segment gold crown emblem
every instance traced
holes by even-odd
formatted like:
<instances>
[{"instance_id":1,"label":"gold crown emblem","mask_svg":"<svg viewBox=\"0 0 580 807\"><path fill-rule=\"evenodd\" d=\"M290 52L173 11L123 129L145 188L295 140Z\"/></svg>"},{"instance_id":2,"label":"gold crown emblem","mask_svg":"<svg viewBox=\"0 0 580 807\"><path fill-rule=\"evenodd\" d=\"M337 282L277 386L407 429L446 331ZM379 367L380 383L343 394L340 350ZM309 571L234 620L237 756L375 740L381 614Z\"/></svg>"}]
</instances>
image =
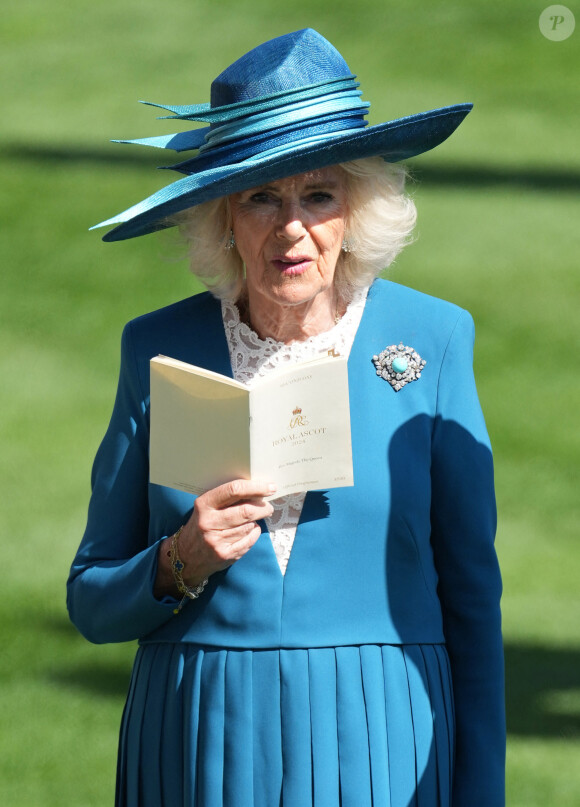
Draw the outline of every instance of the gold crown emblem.
<instances>
[{"instance_id":1,"label":"gold crown emblem","mask_svg":"<svg viewBox=\"0 0 580 807\"><path fill-rule=\"evenodd\" d=\"M302 410L300 407L296 407L293 411L293 415L297 415L301 414Z\"/></svg>"}]
</instances>

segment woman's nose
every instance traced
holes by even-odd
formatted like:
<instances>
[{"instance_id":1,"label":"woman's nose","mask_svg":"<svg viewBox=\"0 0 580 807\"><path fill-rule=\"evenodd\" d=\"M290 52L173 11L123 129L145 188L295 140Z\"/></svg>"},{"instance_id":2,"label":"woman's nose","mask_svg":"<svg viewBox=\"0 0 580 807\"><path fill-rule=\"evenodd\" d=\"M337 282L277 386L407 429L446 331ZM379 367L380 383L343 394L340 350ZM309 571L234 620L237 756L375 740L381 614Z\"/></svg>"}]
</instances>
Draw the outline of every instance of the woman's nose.
<instances>
[{"instance_id":1,"label":"woman's nose","mask_svg":"<svg viewBox=\"0 0 580 807\"><path fill-rule=\"evenodd\" d=\"M286 203L281 205L278 218L277 227L277 235L290 240L296 240L303 236L306 230L302 211L300 205L296 203Z\"/></svg>"}]
</instances>

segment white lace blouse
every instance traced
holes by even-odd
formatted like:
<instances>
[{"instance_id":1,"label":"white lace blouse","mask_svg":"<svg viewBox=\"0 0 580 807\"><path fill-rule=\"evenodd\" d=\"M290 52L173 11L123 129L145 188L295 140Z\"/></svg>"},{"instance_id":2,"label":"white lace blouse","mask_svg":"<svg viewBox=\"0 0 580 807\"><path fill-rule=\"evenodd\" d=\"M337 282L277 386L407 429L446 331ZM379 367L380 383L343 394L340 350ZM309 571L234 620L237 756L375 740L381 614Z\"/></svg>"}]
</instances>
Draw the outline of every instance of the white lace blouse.
<instances>
[{"instance_id":1,"label":"white lace blouse","mask_svg":"<svg viewBox=\"0 0 580 807\"><path fill-rule=\"evenodd\" d=\"M344 315L332 329L302 341L286 344L270 338L263 340L247 325L241 321L238 309L234 303L222 301L222 315L234 378L243 383L248 383L255 377L261 377L280 365L307 361L334 348L336 352L348 357L361 319L368 291L367 287L356 292ZM306 493L301 492L284 496L272 501L274 511L267 524L281 572L285 574Z\"/></svg>"}]
</instances>

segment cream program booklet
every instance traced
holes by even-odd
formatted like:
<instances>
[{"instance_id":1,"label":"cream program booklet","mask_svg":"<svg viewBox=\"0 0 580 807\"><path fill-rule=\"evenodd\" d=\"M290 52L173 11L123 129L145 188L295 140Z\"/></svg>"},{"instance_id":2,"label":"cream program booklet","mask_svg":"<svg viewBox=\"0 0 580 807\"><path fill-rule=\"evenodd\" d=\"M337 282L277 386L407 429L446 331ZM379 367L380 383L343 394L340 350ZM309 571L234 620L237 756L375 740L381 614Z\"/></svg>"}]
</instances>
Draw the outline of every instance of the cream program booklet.
<instances>
[{"instance_id":1,"label":"cream program booklet","mask_svg":"<svg viewBox=\"0 0 580 807\"><path fill-rule=\"evenodd\" d=\"M247 385L208 370L162 356L151 359L151 403L150 480L154 483L197 494L235 478L255 479L277 484L276 496L295 492L353 485L347 366L346 357L330 356L300 364L294 364Z\"/></svg>"}]
</instances>

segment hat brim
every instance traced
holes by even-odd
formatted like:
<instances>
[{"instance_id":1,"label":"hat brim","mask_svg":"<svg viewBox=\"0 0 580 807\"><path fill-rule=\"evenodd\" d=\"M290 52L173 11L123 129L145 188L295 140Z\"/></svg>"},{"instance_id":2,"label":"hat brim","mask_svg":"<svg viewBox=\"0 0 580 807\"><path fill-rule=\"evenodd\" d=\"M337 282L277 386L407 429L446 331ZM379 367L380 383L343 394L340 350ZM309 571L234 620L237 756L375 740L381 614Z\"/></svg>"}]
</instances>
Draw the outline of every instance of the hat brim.
<instances>
[{"instance_id":1,"label":"hat brim","mask_svg":"<svg viewBox=\"0 0 580 807\"><path fill-rule=\"evenodd\" d=\"M173 183L115 217L95 226L117 225L103 236L103 240L109 242L129 239L173 226L170 218L188 208L216 198L229 195L290 176L341 163L373 156L380 156L388 162L397 162L411 158L432 149L447 139L460 124L472 108L471 102L432 110L336 136L330 135L324 140L295 146L283 152L192 174Z\"/></svg>"}]
</instances>

